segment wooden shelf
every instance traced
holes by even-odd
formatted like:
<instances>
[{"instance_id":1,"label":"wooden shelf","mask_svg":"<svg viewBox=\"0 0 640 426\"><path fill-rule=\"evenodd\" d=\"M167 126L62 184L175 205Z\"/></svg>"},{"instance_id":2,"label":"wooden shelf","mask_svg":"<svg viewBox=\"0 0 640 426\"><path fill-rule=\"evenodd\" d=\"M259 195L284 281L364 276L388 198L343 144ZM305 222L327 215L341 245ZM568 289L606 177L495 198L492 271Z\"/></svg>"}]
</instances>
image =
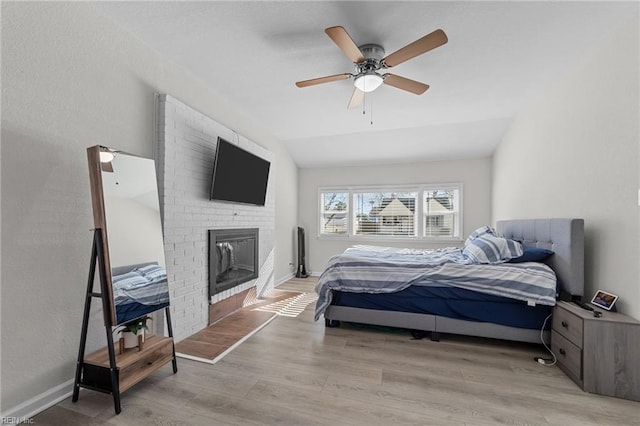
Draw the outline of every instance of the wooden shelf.
<instances>
[{"instance_id":1,"label":"wooden shelf","mask_svg":"<svg viewBox=\"0 0 640 426\"><path fill-rule=\"evenodd\" d=\"M153 335L148 335L145 339L142 351L140 351L136 348L128 349L122 354L116 354L116 366L118 371L119 383L119 392L123 392L173 360L173 338ZM97 371L102 371L100 375L107 374L110 368L108 348L104 348L85 356L84 363L91 366L99 367ZM98 381L106 380L106 377ZM94 371L90 369L87 371Z\"/></svg>"},{"instance_id":2,"label":"wooden shelf","mask_svg":"<svg viewBox=\"0 0 640 426\"><path fill-rule=\"evenodd\" d=\"M126 349L124 354L118 354L116 349L116 364L119 369L124 369L138 361L150 352L153 352L174 341L171 337L167 337L147 334L145 340L142 351L140 351L136 348ZM98 366L109 368L110 366L109 355L106 347L85 356L84 362Z\"/></svg>"}]
</instances>

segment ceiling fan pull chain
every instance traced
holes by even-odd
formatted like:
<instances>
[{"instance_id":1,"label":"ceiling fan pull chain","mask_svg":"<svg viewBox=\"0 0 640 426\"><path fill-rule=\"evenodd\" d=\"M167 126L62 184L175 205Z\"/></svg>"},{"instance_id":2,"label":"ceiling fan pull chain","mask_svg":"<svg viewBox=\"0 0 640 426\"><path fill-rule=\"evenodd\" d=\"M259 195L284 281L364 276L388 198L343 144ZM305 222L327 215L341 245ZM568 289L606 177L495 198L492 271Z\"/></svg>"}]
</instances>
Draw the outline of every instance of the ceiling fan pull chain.
<instances>
[{"instance_id":1,"label":"ceiling fan pull chain","mask_svg":"<svg viewBox=\"0 0 640 426\"><path fill-rule=\"evenodd\" d=\"M370 125L373 125L373 102L372 100L370 107Z\"/></svg>"},{"instance_id":2,"label":"ceiling fan pull chain","mask_svg":"<svg viewBox=\"0 0 640 426\"><path fill-rule=\"evenodd\" d=\"M365 107L367 98L366 92L363 92L362 110L362 114L365 115L366 113Z\"/></svg>"}]
</instances>

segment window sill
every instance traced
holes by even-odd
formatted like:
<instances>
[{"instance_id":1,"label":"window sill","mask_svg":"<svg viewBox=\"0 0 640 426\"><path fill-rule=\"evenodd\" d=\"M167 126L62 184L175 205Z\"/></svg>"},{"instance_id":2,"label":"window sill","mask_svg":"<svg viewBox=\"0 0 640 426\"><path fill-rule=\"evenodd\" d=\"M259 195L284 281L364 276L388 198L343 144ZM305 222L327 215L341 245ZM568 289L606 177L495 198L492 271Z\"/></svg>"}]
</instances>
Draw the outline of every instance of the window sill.
<instances>
[{"instance_id":1,"label":"window sill","mask_svg":"<svg viewBox=\"0 0 640 426\"><path fill-rule=\"evenodd\" d=\"M325 235L321 234L316 236L316 239L330 241L344 241L352 243L367 243L367 244L407 242L414 243L440 243L444 244L451 243L459 244L464 242L464 239L456 237L396 237L388 236L370 237L360 236L338 235Z\"/></svg>"}]
</instances>

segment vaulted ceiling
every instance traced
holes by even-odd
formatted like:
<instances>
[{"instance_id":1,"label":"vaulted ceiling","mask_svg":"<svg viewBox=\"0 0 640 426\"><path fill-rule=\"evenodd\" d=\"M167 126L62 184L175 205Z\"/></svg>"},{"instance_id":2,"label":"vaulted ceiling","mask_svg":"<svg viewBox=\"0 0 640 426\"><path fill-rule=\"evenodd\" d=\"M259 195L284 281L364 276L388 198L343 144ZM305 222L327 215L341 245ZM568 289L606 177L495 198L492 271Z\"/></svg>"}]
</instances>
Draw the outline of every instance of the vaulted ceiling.
<instances>
[{"instance_id":1,"label":"vaulted ceiling","mask_svg":"<svg viewBox=\"0 0 640 426\"><path fill-rule=\"evenodd\" d=\"M207 2L96 2L93 6L161 55L178 64L282 142L300 167L392 163L491 156L513 117L553 81L572 71L595 45L612 33L635 11L634 2L427 2L366 1L350 2L213 1ZM383 46L388 54L439 28L447 32L448 43L389 70L393 73L429 84L431 88L419 96L385 85L365 97L365 109L346 109L353 90L353 80L344 80L301 89L294 86L296 81L353 71L353 65L324 32L325 27L343 25L357 45L375 43Z\"/></svg>"}]
</instances>

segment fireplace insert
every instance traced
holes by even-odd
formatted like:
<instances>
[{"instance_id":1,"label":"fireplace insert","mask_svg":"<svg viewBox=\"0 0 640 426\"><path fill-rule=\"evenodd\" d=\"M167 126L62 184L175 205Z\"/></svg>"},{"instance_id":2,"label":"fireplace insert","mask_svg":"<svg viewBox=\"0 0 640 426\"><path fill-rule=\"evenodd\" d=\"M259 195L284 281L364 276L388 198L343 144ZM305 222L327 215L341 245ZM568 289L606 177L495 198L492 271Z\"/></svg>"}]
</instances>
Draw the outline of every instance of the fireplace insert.
<instances>
[{"instance_id":1,"label":"fireplace insert","mask_svg":"<svg viewBox=\"0 0 640 426\"><path fill-rule=\"evenodd\" d=\"M210 297L216 294L234 287L258 277L258 252L259 228L248 228L246 229L223 229L209 230L209 293Z\"/></svg>"}]
</instances>

